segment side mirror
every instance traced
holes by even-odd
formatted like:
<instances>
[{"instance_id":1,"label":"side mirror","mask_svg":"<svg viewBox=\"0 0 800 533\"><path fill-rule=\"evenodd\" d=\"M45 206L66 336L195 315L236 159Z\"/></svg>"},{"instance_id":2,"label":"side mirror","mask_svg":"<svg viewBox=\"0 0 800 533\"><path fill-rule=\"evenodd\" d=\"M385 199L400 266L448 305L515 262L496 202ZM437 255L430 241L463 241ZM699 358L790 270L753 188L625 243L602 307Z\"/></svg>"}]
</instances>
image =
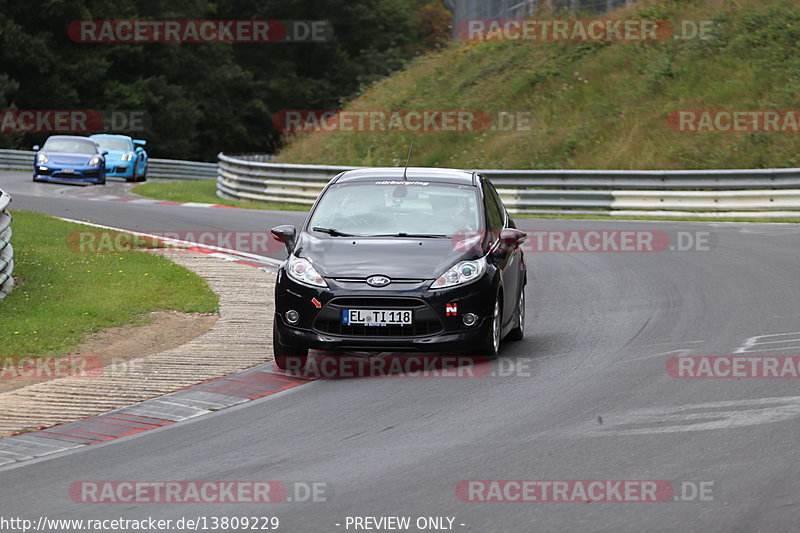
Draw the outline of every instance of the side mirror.
<instances>
[{"instance_id":1,"label":"side mirror","mask_svg":"<svg viewBox=\"0 0 800 533\"><path fill-rule=\"evenodd\" d=\"M37 153L40 149L40 146L38 145L34 145L32 148L33 151L37 151Z\"/></svg>"},{"instance_id":2,"label":"side mirror","mask_svg":"<svg viewBox=\"0 0 800 533\"><path fill-rule=\"evenodd\" d=\"M135 146L135 151L137 152L141 152L145 150L142 148L144 147L136 145L138 146Z\"/></svg>"},{"instance_id":3,"label":"side mirror","mask_svg":"<svg viewBox=\"0 0 800 533\"><path fill-rule=\"evenodd\" d=\"M107 150L105 150L101 152L101 155L105 156L106 155L109 153Z\"/></svg>"},{"instance_id":4,"label":"side mirror","mask_svg":"<svg viewBox=\"0 0 800 533\"><path fill-rule=\"evenodd\" d=\"M270 230L273 237L279 242L285 244L288 253L291 254L296 244L296 228L292 225L282 225L273 228Z\"/></svg>"},{"instance_id":5,"label":"side mirror","mask_svg":"<svg viewBox=\"0 0 800 533\"><path fill-rule=\"evenodd\" d=\"M527 234L524 232L514 228L506 228L501 231L499 237L499 244L498 251L506 252L518 248L527 238Z\"/></svg>"}]
</instances>

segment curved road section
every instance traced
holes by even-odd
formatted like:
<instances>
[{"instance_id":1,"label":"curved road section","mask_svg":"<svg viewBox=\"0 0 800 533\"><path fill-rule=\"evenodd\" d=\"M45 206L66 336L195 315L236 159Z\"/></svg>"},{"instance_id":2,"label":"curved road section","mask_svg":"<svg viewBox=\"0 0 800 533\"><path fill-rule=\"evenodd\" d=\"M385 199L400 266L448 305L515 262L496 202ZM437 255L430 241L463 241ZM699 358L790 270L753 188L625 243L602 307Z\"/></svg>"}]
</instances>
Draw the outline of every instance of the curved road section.
<instances>
[{"instance_id":1,"label":"curved road section","mask_svg":"<svg viewBox=\"0 0 800 533\"><path fill-rule=\"evenodd\" d=\"M93 519L164 520L151 530L234 530L249 527L294 532L361 531L786 531L796 528L800 484L798 358L800 347L800 282L796 273L800 228L790 225L717 223L562 220L523 220L523 228L530 232L526 338L504 344L500 359L479 364L471 376L393 374L381 378L316 380L295 389L149 432L0 469L0 513L4 519L20 518L53 531L80 531ZM253 231L302 220L302 214L150 205L91 200L94 189L63 189L28 182L24 173L0 174L0 187L14 195L16 207L146 232L173 230ZM85 521L58 524L51 519Z\"/></svg>"}]
</instances>

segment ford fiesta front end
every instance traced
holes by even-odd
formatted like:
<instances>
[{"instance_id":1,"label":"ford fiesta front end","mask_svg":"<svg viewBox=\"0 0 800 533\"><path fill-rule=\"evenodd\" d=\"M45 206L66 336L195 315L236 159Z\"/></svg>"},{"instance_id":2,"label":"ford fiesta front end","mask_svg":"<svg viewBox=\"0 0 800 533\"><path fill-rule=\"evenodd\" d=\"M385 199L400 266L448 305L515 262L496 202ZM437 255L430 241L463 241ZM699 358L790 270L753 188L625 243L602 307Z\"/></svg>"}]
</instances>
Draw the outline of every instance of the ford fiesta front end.
<instances>
[{"instance_id":1,"label":"ford fiesta front end","mask_svg":"<svg viewBox=\"0 0 800 533\"><path fill-rule=\"evenodd\" d=\"M276 287L273 344L278 368L302 365L310 348L331 351L372 351L469 352L479 355L497 355L502 337L521 338L524 328L524 288L526 281L525 260L519 246L526 236L518 231L489 180L475 173L454 170L414 168L386 168L350 171L340 174L324 188L299 232L292 225L273 228L273 236L286 244L289 256L279 270Z\"/></svg>"}]
</instances>

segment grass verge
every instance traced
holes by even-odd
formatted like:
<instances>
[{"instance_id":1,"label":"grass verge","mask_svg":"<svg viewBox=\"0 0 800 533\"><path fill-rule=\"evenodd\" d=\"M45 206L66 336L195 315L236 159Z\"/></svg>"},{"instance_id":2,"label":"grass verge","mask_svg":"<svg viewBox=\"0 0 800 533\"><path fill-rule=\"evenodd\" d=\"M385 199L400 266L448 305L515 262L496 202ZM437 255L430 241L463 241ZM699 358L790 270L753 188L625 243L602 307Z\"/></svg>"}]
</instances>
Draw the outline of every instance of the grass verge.
<instances>
[{"instance_id":1,"label":"grass verge","mask_svg":"<svg viewBox=\"0 0 800 533\"><path fill-rule=\"evenodd\" d=\"M737 222L760 223L800 223L800 218L790 217L782 217L772 218L760 217L756 218L736 217L715 217L693 216L668 216L616 215L610 216L583 214L519 214L511 214L514 219L549 219L598 220L603 221L626 220L657 221L666 222L684 221L705 222Z\"/></svg>"},{"instance_id":2,"label":"grass verge","mask_svg":"<svg viewBox=\"0 0 800 533\"><path fill-rule=\"evenodd\" d=\"M279 210L306 211L308 207L278 202L236 201L222 199L216 196L216 180L180 180L178 181L155 181L137 185L132 189L132 193L151 198L169 201L207 203L252 209Z\"/></svg>"},{"instance_id":3,"label":"grass verge","mask_svg":"<svg viewBox=\"0 0 800 533\"><path fill-rule=\"evenodd\" d=\"M143 314L162 309L190 312L218 312L218 298L203 278L161 256L142 252L116 253L80 253L70 249L69 242L75 242L75 233L83 230L81 226L36 213L14 210L13 218L16 287L6 299L0 301L0 356L36 356L68 353L84 340L88 334L113 326L144 323Z\"/></svg>"}]
</instances>

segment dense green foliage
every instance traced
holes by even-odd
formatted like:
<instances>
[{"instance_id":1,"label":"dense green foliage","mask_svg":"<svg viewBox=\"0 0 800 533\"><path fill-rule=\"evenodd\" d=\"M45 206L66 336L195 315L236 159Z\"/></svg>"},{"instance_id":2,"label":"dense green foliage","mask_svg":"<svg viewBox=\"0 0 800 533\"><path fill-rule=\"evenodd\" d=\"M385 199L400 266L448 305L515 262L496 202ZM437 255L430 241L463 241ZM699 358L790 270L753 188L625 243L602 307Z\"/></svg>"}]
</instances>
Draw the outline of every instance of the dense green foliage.
<instances>
[{"instance_id":1,"label":"dense green foliage","mask_svg":"<svg viewBox=\"0 0 800 533\"><path fill-rule=\"evenodd\" d=\"M151 156L211 160L219 152L273 152L281 139L272 125L272 114L281 109L335 108L362 87L401 67L408 57L437 43L430 37L431 16L425 6L430 0L140 0L125 2L113 0L0 0L0 109L96 109L143 110L152 117L152 128L139 136L146 138ZM67 36L69 22L90 19L211 19L330 20L336 37L324 43L241 44L213 43L180 44L76 43ZM0 148L23 148L42 141L47 134L5 134L0 134Z\"/></svg>"}]
</instances>

